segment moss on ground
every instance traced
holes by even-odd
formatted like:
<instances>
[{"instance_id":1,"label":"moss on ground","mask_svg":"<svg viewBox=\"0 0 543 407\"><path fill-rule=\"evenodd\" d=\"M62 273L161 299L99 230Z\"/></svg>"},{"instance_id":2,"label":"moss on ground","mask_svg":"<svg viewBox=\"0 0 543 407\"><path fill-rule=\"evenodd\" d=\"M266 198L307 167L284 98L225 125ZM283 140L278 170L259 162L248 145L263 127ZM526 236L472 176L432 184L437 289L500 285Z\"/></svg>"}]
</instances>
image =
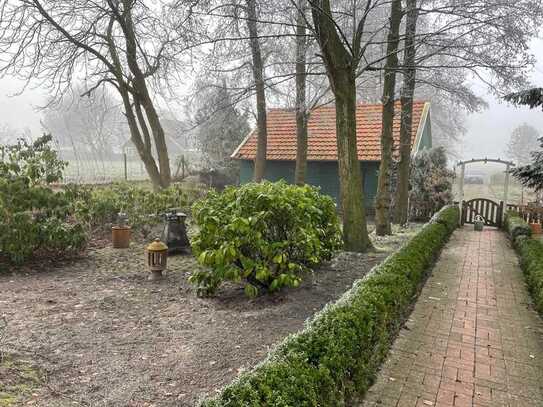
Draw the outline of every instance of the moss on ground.
<instances>
[{"instance_id":1,"label":"moss on ground","mask_svg":"<svg viewBox=\"0 0 543 407\"><path fill-rule=\"evenodd\" d=\"M21 404L24 400L29 398L34 390L39 386L42 380L41 372L31 362L21 359L15 355L3 354L0 357L0 407L9 407Z\"/></svg>"}]
</instances>

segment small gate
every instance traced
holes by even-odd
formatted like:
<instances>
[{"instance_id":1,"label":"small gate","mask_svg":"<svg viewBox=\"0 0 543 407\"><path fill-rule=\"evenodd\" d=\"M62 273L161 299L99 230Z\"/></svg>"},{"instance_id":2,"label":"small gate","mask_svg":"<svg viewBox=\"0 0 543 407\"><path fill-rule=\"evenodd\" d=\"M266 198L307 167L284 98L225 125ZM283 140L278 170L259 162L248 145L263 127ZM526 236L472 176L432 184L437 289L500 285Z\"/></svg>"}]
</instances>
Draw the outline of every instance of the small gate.
<instances>
[{"instance_id":1,"label":"small gate","mask_svg":"<svg viewBox=\"0 0 543 407\"><path fill-rule=\"evenodd\" d=\"M462 224L473 224L477 215L480 215L484 220L486 225L490 226L501 227L502 223L504 206L502 201L498 203L489 199L481 198L476 198L462 203Z\"/></svg>"}]
</instances>

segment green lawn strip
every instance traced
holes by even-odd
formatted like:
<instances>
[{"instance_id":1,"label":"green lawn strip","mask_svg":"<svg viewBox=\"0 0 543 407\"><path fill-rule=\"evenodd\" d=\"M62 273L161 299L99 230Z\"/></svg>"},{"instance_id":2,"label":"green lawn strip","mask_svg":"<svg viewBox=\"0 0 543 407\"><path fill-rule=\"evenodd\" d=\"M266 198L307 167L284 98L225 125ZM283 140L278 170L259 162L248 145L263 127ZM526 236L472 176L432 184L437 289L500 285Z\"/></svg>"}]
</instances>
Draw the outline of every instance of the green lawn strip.
<instances>
[{"instance_id":1,"label":"green lawn strip","mask_svg":"<svg viewBox=\"0 0 543 407\"><path fill-rule=\"evenodd\" d=\"M410 240L362 279L357 281L337 302L329 304L310 321L303 330L286 338L268 355L267 359L223 389L216 397L202 402L201 407L238 406L256 407L267 406L279 407L296 406L345 406L356 398L363 395L373 381L380 366L385 359L391 344L417 296L428 271L457 225L459 216L458 208L450 206L443 209Z\"/></svg>"},{"instance_id":2,"label":"green lawn strip","mask_svg":"<svg viewBox=\"0 0 543 407\"><path fill-rule=\"evenodd\" d=\"M543 315L543 241L531 237L531 231L530 227L523 219L513 212L507 213L505 225L506 231L511 239L514 247L519 256L521 267L524 273L526 281L534 302L534 306L539 313Z\"/></svg>"},{"instance_id":3,"label":"green lawn strip","mask_svg":"<svg viewBox=\"0 0 543 407\"><path fill-rule=\"evenodd\" d=\"M32 363L8 354L2 354L0 361L0 407L9 407L18 405L22 405L24 400L28 399L36 388L40 386L41 380L41 376L39 370L34 367Z\"/></svg>"}]
</instances>

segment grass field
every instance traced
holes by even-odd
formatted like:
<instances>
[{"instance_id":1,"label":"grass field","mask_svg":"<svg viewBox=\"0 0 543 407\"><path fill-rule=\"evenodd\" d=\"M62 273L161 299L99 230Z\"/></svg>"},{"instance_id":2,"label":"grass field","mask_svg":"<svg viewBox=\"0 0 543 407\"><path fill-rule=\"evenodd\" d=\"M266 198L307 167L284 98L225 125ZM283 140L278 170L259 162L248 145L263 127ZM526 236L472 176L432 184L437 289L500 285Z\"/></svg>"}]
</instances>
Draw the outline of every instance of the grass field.
<instances>
[{"instance_id":1,"label":"grass field","mask_svg":"<svg viewBox=\"0 0 543 407\"><path fill-rule=\"evenodd\" d=\"M77 161L68 161L68 165L64 172L64 183L101 183L126 180L147 180L148 176L144 167L140 160L128 160L126 164L126 175L125 172L125 166L122 160L100 162L92 160L81 160Z\"/></svg>"},{"instance_id":2,"label":"grass field","mask_svg":"<svg viewBox=\"0 0 543 407\"><path fill-rule=\"evenodd\" d=\"M504 185L492 185L484 184L480 185L474 184L464 184L464 200L468 200L476 198L488 198L496 201L500 201L504 199ZM520 204L534 201L537 198L534 192L525 188L523 189L519 184L513 184L509 186L508 203L513 204ZM458 199L459 195L457 186L455 184L454 193L455 199Z\"/></svg>"}]
</instances>

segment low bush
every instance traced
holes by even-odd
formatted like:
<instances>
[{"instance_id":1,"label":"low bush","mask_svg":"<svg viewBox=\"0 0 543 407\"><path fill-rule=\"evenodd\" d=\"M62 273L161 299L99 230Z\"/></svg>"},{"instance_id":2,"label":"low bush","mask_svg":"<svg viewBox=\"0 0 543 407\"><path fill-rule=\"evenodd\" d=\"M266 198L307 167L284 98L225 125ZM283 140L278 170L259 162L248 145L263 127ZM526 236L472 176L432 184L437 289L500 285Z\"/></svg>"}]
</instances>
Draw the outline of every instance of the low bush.
<instances>
[{"instance_id":1,"label":"low bush","mask_svg":"<svg viewBox=\"0 0 543 407\"><path fill-rule=\"evenodd\" d=\"M75 217L91 227L107 227L116 222L119 213L125 213L132 228L145 233L148 227L161 222L160 214L164 213L170 208L188 209L189 197L180 185L176 184L166 189L155 192L149 189L129 183L115 183L111 185L94 187L68 186L65 191L72 197Z\"/></svg>"},{"instance_id":2,"label":"low bush","mask_svg":"<svg viewBox=\"0 0 543 407\"><path fill-rule=\"evenodd\" d=\"M246 295L255 296L260 289L274 291L286 286L297 287L301 280L301 275L323 261L330 259L334 251L340 248L341 238L339 223L334 202L330 197L323 195L314 187L290 185L284 182L249 184L238 187L228 187L221 193L213 192L193 206L193 215L199 227L199 231L192 241L192 248L199 261L207 269L196 271L191 277L191 282L197 285L200 294L213 294L224 280L244 282Z\"/></svg>"},{"instance_id":3,"label":"low bush","mask_svg":"<svg viewBox=\"0 0 543 407\"><path fill-rule=\"evenodd\" d=\"M543 313L543 242L531 238L531 227L516 213L511 211L506 214L505 227L506 231L511 239L520 259L520 263L530 292L534 301L534 305L538 312Z\"/></svg>"},{"instance_id":4,"label":"low bush","mask_svg":"<svg viewBox=\"0 0 543 407\"><path fill-rule=\"evenodd\" d=\"M65 252L80 250L86 244L86 236L82 226L71 219L69 196L61 192L55 192L46 185L61 179L65 163L58 159L56 152L50 148L51 136L46 135L31 143L21 140L17 144L0 147L0 255L13 263L19 264L24 262L32 256L41 252Z\"/></svg>"},{"instance_id":5,"label":"low bush","mask_svg":"<svg viewBox=\"0 0 543 407\"><path fill-rule=\"evenodd\" d=\"M215 398L203 401L201 407L240 406L271 406L276 407L299 406L347 406L358 396L362 396L371 384L379 367L385 358L391 343L417 295L424 280L426 272L433 263L452 232L457 226L459 214L458 207L445 207L434 217L434 221L428 224L404 246L373 269L367 277L359 281L335 303L328 305L309 322L304 330L285 339L268 357L264 362L226 387Z\"/></svg>"},{"instance_id":6,"label":"low bush","mask_svg":"<svg viewBox=\"0 0 543 407\"><path fill-rule=\"evenodd\" d=\"M504 224L505 230L514 242L519 236L525 236L530 237L532 233L530 226L521 218L517 212L511 211L507 211Z\"/></svg>"}]
</instances>

